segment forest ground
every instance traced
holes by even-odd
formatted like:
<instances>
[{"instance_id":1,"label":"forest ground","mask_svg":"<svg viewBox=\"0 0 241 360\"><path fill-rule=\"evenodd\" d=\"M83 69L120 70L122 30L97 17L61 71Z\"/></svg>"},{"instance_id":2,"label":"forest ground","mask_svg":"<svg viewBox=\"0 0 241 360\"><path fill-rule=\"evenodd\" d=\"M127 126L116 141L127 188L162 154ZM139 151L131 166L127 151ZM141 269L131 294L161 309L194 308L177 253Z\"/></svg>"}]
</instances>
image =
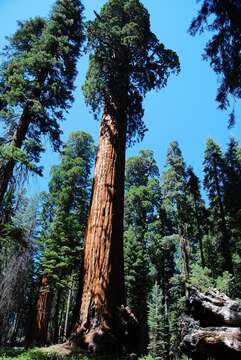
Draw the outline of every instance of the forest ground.
<instances>
[{"instance_id":1,"label":"forest ground","mask_svg":"<svg viewBox=\"0 0 241 360\"><path fill-rule=\"evenodd\" d=\"M95 357L88 356L79 354L66 357L55 355L57 354L48 354L38 349L26 350L22 347L0 347L0 359L3 360L66 360L64 359L73 360L125 360L124 358L114 357L113 356L109 357L106 355Z\"/></svg>"}]
</instances>

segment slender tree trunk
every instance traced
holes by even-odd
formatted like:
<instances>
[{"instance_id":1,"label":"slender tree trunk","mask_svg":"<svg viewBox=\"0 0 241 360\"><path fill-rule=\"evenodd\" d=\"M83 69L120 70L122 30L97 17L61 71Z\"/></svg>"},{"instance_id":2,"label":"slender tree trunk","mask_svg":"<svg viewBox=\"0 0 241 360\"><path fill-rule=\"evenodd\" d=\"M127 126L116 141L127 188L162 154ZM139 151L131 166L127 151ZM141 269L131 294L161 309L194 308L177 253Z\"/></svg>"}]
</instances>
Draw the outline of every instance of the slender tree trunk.
<instances>
[{"instance_id":1,"label":"slender tree trunk","mask_svg":"<svg viewBox=\"0 0 241 360\"><path fill-rule=\"evenodd\" d=\"M48 278L43 275L40 282L40 287L37 300L36 302L34 318L33 323L33 331L31 337L31 344L38 345L42 346L46 344L47 340L48 325L49 317L49 310L51 301L51 297Z\"/></svg>"},{"instance_id":2,"label":"slender tree trunk","mask_svg":"<svg viewBox=\"0 0 241 360\"><path fill-rule=\"evenodd\" d=\"M75 303L73 308L71 320L69 324L69 326L67 330L67 335L68 337L77 322L79 321L80 313L80 306L81 306L80 302L82 297L83 287L83 265L82 263L80 273L78 279L78 286L77 291L75 296L74 294L75 302Z\"/></svg>"},{"instance_id":3,"label":"slender tree trunk","mask_svg":"<svg viewBox=\"0 0 241 360\"><path fill-rule=\"evenodd\" d=\"M59 323L58 336L60 342L61 342L65 341L64 336L64 324L63 326L64 322L64 318L65 308L65 304L63 300L61 308Z\"/></svg>"},{"instance_id":4,"label":"slender tree trunk","mask_svg":"<svg viewBox=\"0 0 241 360\"><path fill-rule=\"evenodd\" d=\"M69 343L78 343L92 351L118 351L121 345L120 322L118 311L125 305L124 274L123 245L123 221L124 199L124 177L125 159L126 127L125 104L112 101L106 103L101 125L99 146L96 159L91 206L88 221L85 241L83 271L83 289L79 323L76 326Z\"/></svg>"},{"instance_id":5,"label":"slender tree trunk","mask_svg":"<svg viewBox=\"0 0 241 360\"><path fill-rule=\"evenodd\" d=\"M65 317L64 330L64 336L65 340L67 338L68 324L69 320L69 316L71 300L72 292L72 288L73 284L71 280L71 286L69 287L67 300L66 311Z\"/></svg>"},{"instance_id":6,"label":"slender tree trunk","mask_svg":"<svg viewBox=\"0 0 241 360\"><path fill-rule=\"evenodd\" d=\"M187 299L189 295L188 284L190 272L189 263L189 245L187 229L187 225L184 221L184 220L181 220L181 222L179 226L180 246L181 251L182 263L182 274L184 279L185 287L185 295Z\"/></svg>"},{"instance_id":7,"label":"slender tree trunk","mask_svg":"<svg viewBox=\"0 0 241 360\"><path fill-rule=\"evenodd\" d=\"M198 211L197 201L194 195L194 205L196 218L198 231L198 240L200 253L201 259L201 263L203 269L205 266L205 260L203 248L202 233L200 223Z\"/></svg>"},{"instance_id":8,"label":"slender tree trunk","mask_svg":"<svg viewBox=\"0 0 241 360\"><path fill-rule=\"evenodd\" d=\"M58 342L59 336L59 324L60 324L59 320L59 316L60 304L62 292L60 289L57 289L57 295L54 314L54 320L53 318L54 325L53 342L55 344L59 343Z\"/></svg>"},{"instance_id":9,"label":"slender tree trunk","mask_svg":"<svg viewBox=\"0 0 241 360\"><path fill-rule=\"evenodd\" d=\"M183 199L178 197L176 200L177 204L177 216L179 224L178 225L178 229L180 240L180 246L182 262L182 274L184 279L185 289L185 295L187 299L189 295L188 284L190 272L189 257L190 252L189 249L188 231L187 224L187 214L185 206L186 199Z\"/></svg>"},{"instance_id":10,"label":"slender tree trunk","mask_svg":"<svg viewBox=\"0 0 241 360\"><path fill-rule=\"evenodd\" d=\"M164 328L165 334L164 332L165 346L165 360L170 360L170 331L169 316L168 305L168 301L166 293L164 295Z\"/></svg>"},{"instance_id":11,"label":"slender tree trunk","mask_svg":"<svg viewBox=\"0 0 241 360\"><path fill-rule=\"evenodd\" d=\"M142 299L138 299L140 300L138 308L137 308L135 312L133 308L133 310L138 320L139 324L138 339L137 350L138 354L143 355L147 354L148 338L148 315L147 296L146 289L143 288L143 294ZM144 286L146 286L145 283Z\"/></svg>"}]
</instances>

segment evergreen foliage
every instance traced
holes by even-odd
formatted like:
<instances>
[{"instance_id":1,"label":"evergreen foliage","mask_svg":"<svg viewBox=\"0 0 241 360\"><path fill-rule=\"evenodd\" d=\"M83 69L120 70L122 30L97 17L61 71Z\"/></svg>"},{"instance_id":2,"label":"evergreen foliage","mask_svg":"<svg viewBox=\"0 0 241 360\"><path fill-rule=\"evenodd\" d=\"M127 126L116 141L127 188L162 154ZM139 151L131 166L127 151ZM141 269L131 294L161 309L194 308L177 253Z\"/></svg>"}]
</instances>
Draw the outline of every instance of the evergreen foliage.
<instances>
[{"instance_id":1,"label":"evergreen foliage","mask_svg":"<svg viewBox=\"0 0 241 360\"><path fill-rule=\"evenodd\" d=\"M225 206L224 201L225 181L226 183L224 160L220 147L211 139L209 138L205 152L204 167L205 178L204 179L204 186L208 193L210 204L210 208L212 220L211 234L220 235L215 239L217 240L216 247L216 251L221 251L222 257L221 262L219 265L218 269L233 272L233 262L231 253L230 230L227 223Z\"/></svg>"},{"instance_id":2,"label":"evergreen foliage","mask_svg":"<svg viewBox=\"0 0 241 360\"><path fill-rule=\"evenodd\" d=\"M126 166L126 176L125 215L125 231L124 235L125 265L127 300L129 305L138 318L142 320L143 336L142 342L147 342L147 295L150 289L148 284L150 268L147 249L148 235L148 225L153 222L155 218L158 205L160 201L160 189L158 179L159 171L151 151L145 150L141 150L139 155L128 159Z\"/></svg>"},{"instance_id":3,"label":"evergreen foliage","mask_svg":"<svg viewBox=\"0 0 241 360\"><path fill-rule=\"evenodd\" d=\"M72 295L77 293L79 286L82 255L84 231L89 204L91 183L90 176L95 152L95 148L91 136L83 132L79 131L70 135L61 155L61 164L52 168L52 177L49 184L49 192L45 194L42 215L43 230L39 238L43 244L43 253L40 260L41 266L41 274L47 277L51 293L51 318L50 329L52 333L52 341L58 341L59 326L62 326L65 337L70 318L70 308L73 312L74 301Z\"/></svg>"},{"instance_id":4,"label":"evergreen foliage","mask_svg":"<svg viewBox=\"0 0 241 360\"><path fill-rule=\"evenodd\" d=\"M148 305L149 309L148 319L149 333L150 342L149 347L149 352L152 357L157 360L162 360L163 358L165 346L163 336L164 338L165 331L164 326L165 322L164 318L163 299L161 290L157 283L155 283L152 290L149 303Z\"/></svg>"},{"instance_id":5,"label":"evergreen foliage","mask_svg":"<svg viewBox=\"0 0 241 360\"><path fill-rule=\"evenodd\" d=\"M54 150L58 150L61 143L60 138L61 130L58 122L63 120L64 112L68 110L73 100L72 92L74 88L74 82L76 74L76 63L80 52L80 48L83 41L82 6L79 0L57 0L53 8L49 19L45 20L38 17L19 23L19 27L15 34L9 38L9 44L5 51L5 60L1 67L0 74L0 115L5 131L4 140L1 144L1 163L0 167L1 201L13 176L13 170L16 163L24 166L41 174L42 169L36 166L44 149L42 141L42 136L48 136Z\"/></svg>"},{"instance_id":6,"label":"evergreen foliage","mask_svg":"<svg viewBox=\"0 0 241 360\"><path fill-rule=\"evenodd\" d=\"M148 11L144 7L139 0L108 0L95 20L88 23L87 31L88 47L90 54L89 68L85 84L83 88L86 102L92 109L96 116L105 104L107 100L112 101L119 97L124 98L125 106L125 113L127 117L127 134L129 143L136 138L141 140L146 130L143 120L144 111L142 105L143 99L147 92L155 88L159 89L166 86L169 75L173 72L178 73L180 68L178 58L175 52L165 48L151 31Z\"/></svg>"},{"instance_id":7,"label":"evergreen foliage","mask_svg":"<svg viewBox=\"0 0 241 360\"><path fill-rule=\"evenodd\" d=\"M61 155L61 161L60 165L54 166L51 172L52 176L49 185L49 191L44 197L42 219L45 228L40 236L44 244L44 250L41 262L42 272L50 278L52 277L56 280L60 280L61 276L71 275L73 271L78 271L81 255L84 230L89 203L90 193L90 174L92 166L95 149L91 136L83 132L79 131L70 135Z\"/></svg>"},{"instance_id":8,"label":"evergreen foliage","mask_svg":"<svg viewBox=\"0 0 241 360\"><path fill-rule=\"evenodd\" d=\"M189 281L188 280L190 269L189 270L190 256L190 220L189 222L190 206L187 196L187 191L186 187L187 181L186 166L180 149L178 143L175 141L170 144L167 152L166 169L163 175L163 182L162 186L163 198L163 206L166 207L167 211L171 210L173 216L175 212L176 220L176 232L179 236L180 240L180 246L182 257L182 274L185 282Z\"/></svg>"},{"instance_id":9,"label":"evergreen foliage","mask_svg":"<svg viewBox=\"0 0 241 360\"><path fill-rule=\"evenodd\" d=\"M230 98L239 99L241 96L241 64L240 60L241 28L240 22L241 12L241 5L239 1L235 0L203 0L197 17L193 20L189 29L189 32L193 35L204 32L205 30L213 32L212 38L207 42L203 57L205 60L209 61L212 68L217 73L220 85L219 86L216 99L221 109L227 109L230 105ZM230 126L234 125L235 118L234 107L230 115L229 124Z\"/></svg>"}]
</instances>

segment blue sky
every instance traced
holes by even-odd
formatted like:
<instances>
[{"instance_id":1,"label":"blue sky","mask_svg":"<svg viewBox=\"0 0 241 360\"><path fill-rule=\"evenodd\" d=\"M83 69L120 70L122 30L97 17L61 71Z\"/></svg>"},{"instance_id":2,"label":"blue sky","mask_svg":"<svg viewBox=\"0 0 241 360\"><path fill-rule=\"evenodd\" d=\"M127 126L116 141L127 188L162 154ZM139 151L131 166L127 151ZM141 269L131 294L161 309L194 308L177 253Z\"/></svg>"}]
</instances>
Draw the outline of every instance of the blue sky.
<instances>
[{"instance_id":1,"label":"blue sky","mask_svg":"<svg viewBox=\"0 0 241 360\"><path fill-rule=\"evenodd\" d=\"M227 130L227 114L218 110L215 100L217 85L217 78L207 62L202 61L201 55L207 39L206 35L193 38L187 32L190 22L197 12L199 6L195 0L143 0L144 5L148 8L151 18L152 30L165 45L171 49L176 51L179 56L181 64L181 72L179 76L172 75L166 88L158 92L151 92L146 98L144 103L145 111L145 122L149 130L146 135L144 141L127 150L127 157L136 155L140 149L147 148L153 150L159 166L162 171L164 165L168 144L174 139L178 141L182 150L186 163L193 166L198 176L202 178L202 169L203 155L207 138L212 137L225 149L230 136L234 136L239 140L241 133L241 121L239 121L241 110L240 104L236 105L237 125L231 130ZM17 20L23 20L38 15L47 16L55 0L0 0L0 49L6 43L5 38L16 30ZM99 125L85 105L81 90L88 64L88 57L82 57L78 63L79 74L76 80L75 102L65 121L62 126L64 132L63 139L64 141L70 132L80 129L89 132L97 142ZM31 192L36 192L47 188L50 167L58 162L58 155L53 153L47 144L47 150L42 159L41 164L45 169L43 179L35 176L30 178L30 184ZM84 0L86 20L93 17L93 10L99 11L100 7L104 4L105 0Z\"/></svg>"}]
</instances>

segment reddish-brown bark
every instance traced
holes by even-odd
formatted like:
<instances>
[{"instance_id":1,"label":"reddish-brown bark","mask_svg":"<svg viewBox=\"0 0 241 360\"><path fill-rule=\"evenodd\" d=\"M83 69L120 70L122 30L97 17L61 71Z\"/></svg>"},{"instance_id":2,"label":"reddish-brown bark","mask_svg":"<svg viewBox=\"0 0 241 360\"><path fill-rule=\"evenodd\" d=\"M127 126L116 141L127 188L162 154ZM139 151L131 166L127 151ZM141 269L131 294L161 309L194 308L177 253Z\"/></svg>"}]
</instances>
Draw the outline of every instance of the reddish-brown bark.
<instances>
[{"instance_id":1,"label":"reddish-brown bark","mask_svg":"<svg viewBox=\"0 0 241 360\"><path fill-rule=\"evenodd\" d=\"M91 206L88 221L85 240L83 271L83 288L79 322L75 327L70 343L79 343L92 351L111 351L116 350L122 345L121 335L120 314L125 306L124 273L123 244L123 222L124 200L124 178L126 131L126 122L125 107L111 101L106 104L101 125L100 138L95 167Z\"/></svg>"},{"instance_id":2,"label":"reddish-brown bark","mask_svg":"<svg viewBox=\"0 0 241 360\"><path fill-rule=\"evenodd\" d=\"M45 345L47 341L48 325L48 315L50 300L51 302L50 293L49 282L47 277L43 275L41 278L40 283L40 287L37 299L35 308L35 312L33 322L33 328L32 326L33 331L31 335L30 336L31 338L30 343L36 345L41 345L39 346Z\"/></svg>"}]
</instances>

